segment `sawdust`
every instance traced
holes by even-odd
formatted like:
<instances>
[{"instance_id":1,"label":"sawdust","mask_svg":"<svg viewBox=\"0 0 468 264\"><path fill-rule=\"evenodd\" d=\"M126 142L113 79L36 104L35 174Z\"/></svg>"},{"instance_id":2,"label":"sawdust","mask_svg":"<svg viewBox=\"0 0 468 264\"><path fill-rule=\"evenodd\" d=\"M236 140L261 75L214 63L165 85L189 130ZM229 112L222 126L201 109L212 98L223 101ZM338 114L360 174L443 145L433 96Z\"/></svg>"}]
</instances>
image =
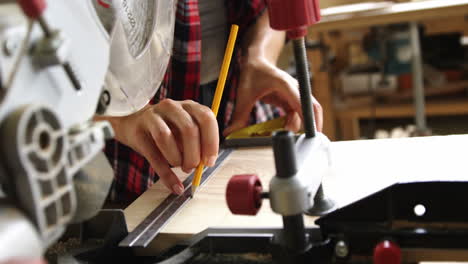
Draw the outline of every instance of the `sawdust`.
<instances>
[{"instance_id":1,"label":"sawdust","mask_svg":"<svg viewBox=\"0 0 468 264\"><path fill-rule=\"evenodd\" d=\"M68 252L69 250L77 248L81 245L80 240L77 238L71 238L66 241L60 241L51 246L47 251L46 254L51 256L55 255L62 255Z\"/></svg>"},{"instance_id":2,"label":"sawdust","mask_svg":"<svg viewBox=\"0 0 468 264\"><path fill-rule=\"evenodd\" d=\"M271 255L267 254L251 253L247 253L243 254L201 254L196 257L190 263L197 264L208 264L206 263L214 264L218 263L231 264L262 264L273 263L273 259L272 259Z\"/></svg>"},{"instance_id":3,"label":"sawdust","mask_svg":"<svg viewBox=\"0 0 468 264\"><path fill-rule=\"evenodd\" d=\"M56 263L52 260L56 260L58 257L63 256L73 255L81 252L85 252L90 249L94 249L105 244L103 239L88 239L84 244L77 238L70 238L65 241L59 241L53 245L46 251L45 256L47 260L52 261L51 263Z\"/></svg>"}]
</instances>

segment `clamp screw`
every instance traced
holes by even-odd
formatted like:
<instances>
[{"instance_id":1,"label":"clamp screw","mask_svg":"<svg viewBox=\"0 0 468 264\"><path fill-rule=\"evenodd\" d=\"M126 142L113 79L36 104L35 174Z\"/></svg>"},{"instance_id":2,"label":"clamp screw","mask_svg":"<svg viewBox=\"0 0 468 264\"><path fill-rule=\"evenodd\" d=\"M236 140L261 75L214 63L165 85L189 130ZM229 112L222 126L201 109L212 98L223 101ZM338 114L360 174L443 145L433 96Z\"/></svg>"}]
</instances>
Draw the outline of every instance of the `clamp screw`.
<instances>
[{"instance_id":1,"label":"clamp screw","mask_svg":"<svg viewBox=\"0 0 468 264\"><path fill-rule=\"evenodd\" d=\"M335 248L335 255L340 258L344 258L348 256L349 252L349 250L348 246L346 242L342 240L340 240L336 243Z\"/></svg>"},{"instance_id":2,"label":"clamp screw","mask_svg":"<svg viewBox=\"0 0 468 264\"><path fill-rule=\"evenodd\" d=\"M13 56L15 52L18 48L19 47L20 39L16 36L11 36L6 39L3 44L3 49L6 56Z\"/></svg>"}]
</instances>

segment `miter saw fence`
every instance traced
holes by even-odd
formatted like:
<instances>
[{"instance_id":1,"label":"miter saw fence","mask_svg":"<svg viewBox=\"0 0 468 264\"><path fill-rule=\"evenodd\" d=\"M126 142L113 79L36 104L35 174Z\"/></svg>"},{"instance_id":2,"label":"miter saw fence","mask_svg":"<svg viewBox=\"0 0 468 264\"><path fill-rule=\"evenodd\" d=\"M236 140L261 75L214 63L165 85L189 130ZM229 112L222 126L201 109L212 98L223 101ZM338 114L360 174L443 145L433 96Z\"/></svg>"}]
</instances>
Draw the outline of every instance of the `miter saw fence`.
<instances>
[{"instance_id":1,"label":"miter saw fence","mask_svg":"<svg viewBox=\"0 0 468 264\"><path fill-rule=\"evenodd\" d=\"M102 153L105 140L114 135L108 122L91 122L98 108L103 113L109 100L102 96L107 94L103 88L109 61L109 42L104 28L100 23L91 1L73 0L19 0L0 3L0 67L1 71L0 112L0 175L3 192L0 203L0 261L18 257L38 257L60 237L69 223L85 220L95 215L101 207L111 184L113 172Z\"/></svg>"}]
</instances>

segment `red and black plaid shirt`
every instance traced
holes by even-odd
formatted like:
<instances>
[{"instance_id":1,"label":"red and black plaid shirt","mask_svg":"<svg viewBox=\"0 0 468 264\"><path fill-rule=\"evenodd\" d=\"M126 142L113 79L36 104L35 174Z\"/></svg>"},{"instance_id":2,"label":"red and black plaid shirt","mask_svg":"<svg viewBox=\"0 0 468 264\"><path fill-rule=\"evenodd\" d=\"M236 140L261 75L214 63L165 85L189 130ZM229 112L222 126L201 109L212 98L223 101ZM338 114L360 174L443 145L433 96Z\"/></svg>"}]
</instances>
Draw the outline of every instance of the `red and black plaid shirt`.
<instances>
[{"instance_id":1,"label":"red and black plaid shirt","mask_svg":"<svg viewBox=\"0 0 468 264\"><path fill-rule=\"evenodd\" d=\"M198 0L178 0L177 7L173 53L163 82L158 92L151 102L153 104L165 98L170 98L176 100L182 100L189 99L197 101L200 95L200 61L202 57L201 50L201 33ZM129 202L135 199L156 181L158 177L145 158L130 148L112 139L106 145L105 152L115 172L115 178L113 192L113 199ZM239 24L238 43L242 42L246 31L266 9L264 0L225 0L226 5L228 24ZM224 108L220 110L218 122L224 125L228 124L232 113L235 100L237 81L240 71L239 67L240 49L236 49L225 90L225 96L222 104ZM261 122L278 115L279 112L259 102L252 113L252 122Z\"/></svg>"}]
</instances>

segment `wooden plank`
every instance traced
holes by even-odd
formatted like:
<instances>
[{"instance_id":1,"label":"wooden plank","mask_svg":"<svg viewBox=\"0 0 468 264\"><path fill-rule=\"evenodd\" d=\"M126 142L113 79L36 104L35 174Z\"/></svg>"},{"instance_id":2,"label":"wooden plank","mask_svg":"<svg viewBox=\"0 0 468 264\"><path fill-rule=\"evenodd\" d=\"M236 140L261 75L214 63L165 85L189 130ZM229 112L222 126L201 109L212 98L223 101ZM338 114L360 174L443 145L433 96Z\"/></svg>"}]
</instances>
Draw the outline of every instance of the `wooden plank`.
<instances>
[{"instance_id":1,"label":"wooden plank","mask_svg":"<svg viewBox=\"0 0 468 264\"><path fill-rule=\"evenodd\" d=\"M156 208L136 227L133 230L128 236L119 243L119 246L128 247L146 247L152 241L175 214L175 212L183 208L185 204L193 198L191 191L191 186L194 173L184 179L183 184L185 191L180 195L172 194L162 201L157 208ZM215 165L211 167L205 167L200 181L200 185L204 184L218 167L219 166L224 163L225 158L235 149L231 148L220 150Z\"/></svg>"},{"instance_id":2,"label":"wooden plank","mask_svg":"<svg viewBox=\"0 0 468 264\"><path fill-rule=\"evenodd\" d=\"M208 226L229 227L236 223L239 227L260 226L267 224L278 227L281 223L281 218L279 217L275 220L269 219L272 214L267 203L263 208L266 211L257 219L250 217L235 216L230 213L225 202L224 192L228 181L233 175L247 173L255 173L261 178L264 183L268 183L268 181L274 173L273 155L270 148L251 148L235 151L225 160L225 164L218 169L215 176L209 179L207 183L201 187L192 201L190 201L186 208L177 215L177 220L170 223L164 228L164 233L181 233L181 226L184 233L189 234L197 233L203 230ZM140 222L142 216L150 212L169 192L160 184L156 184L145 193L134 203L124 211L129 214L128 223L129 230L133 230L136 224ZM200 217L205 218L208 204L209 204L210 217L204 221L193 221Z\"/></svg>"},{"instance_id":3,"label":"wooden plank","mask_svg":"<svg viewBox=\"0 0 468 264\"><path fill-rule=\"evenodd\" d=\"M467 179L465 164L468 150L468 135L455 136L397 139L354 141L332 142L331 149L332 169L329 174L325 175L324 182L325 191L341 206L357 200L398 181L416 180ZM273 213L266 200L257 216L235 216L230 213L225 202L225 188L230 177L235 174L256 173L260 177L265 188L268 188L269 179L274 175L273 155L270 148L248 148L234 151L204 186L200 187L196 197L191 201L166 225L161 235L156 238L147 250L153 254L172 245L178 241L189 238L193 235L209 227L281 227L281 217ZM157 183L125 210L125 214L130 232L138 224L167 196L168 192L161 184ZM305 217L306 226L313 226L315 217Z\"/></svg>"},{"instance_id":4,"label":"wooden plank","mask_svg":"<svg viewBox=\"0 0 468 264\"><path fill-rule=\"evenodd\" d=\"M230 178L234 175L248 173L255 173L261 178L264 188L268 188L268 184L269 180L274 173L273 155L270 148L250 148L236 151L229 156L205 185L201 186L193 200L187 203L184 208L173 217L173 220L165 226L161 234L148 248L149 251L141 250L139 253L145 255L161 251L172 245L174 242L189 238L193 235L202 231L208 227L278 227L282 224L281 217L273 213L270 208L268 201L265 201L262 207L261 212L257 217L251 217L232 215L228 209L225 200L225 189ZM125 210L128 227L131 232L169 193L161 184L157 183ZM313 225L314 218L306 218L307 225ZM182 178L187 176L181 174Z\"/></svg>"},{"instance_id":5,"label":"wooden plank","mask_svg":"<svg viewBox=\"0 0 468 264\"><path fill-rule=\"evenodd\" d=\"M371 11L337 15L327 16L323 16L321 22L310 27L311 34L314 32L324 31L341 30L353 28L373 26L387 24L407 22L418 21L429 19L434 19L451 17L456 16L462 16L468 13L468 0L452 0L448 1L430 0L426 1L394 4L387 8Z\"/></svg>"}]
</instances>

